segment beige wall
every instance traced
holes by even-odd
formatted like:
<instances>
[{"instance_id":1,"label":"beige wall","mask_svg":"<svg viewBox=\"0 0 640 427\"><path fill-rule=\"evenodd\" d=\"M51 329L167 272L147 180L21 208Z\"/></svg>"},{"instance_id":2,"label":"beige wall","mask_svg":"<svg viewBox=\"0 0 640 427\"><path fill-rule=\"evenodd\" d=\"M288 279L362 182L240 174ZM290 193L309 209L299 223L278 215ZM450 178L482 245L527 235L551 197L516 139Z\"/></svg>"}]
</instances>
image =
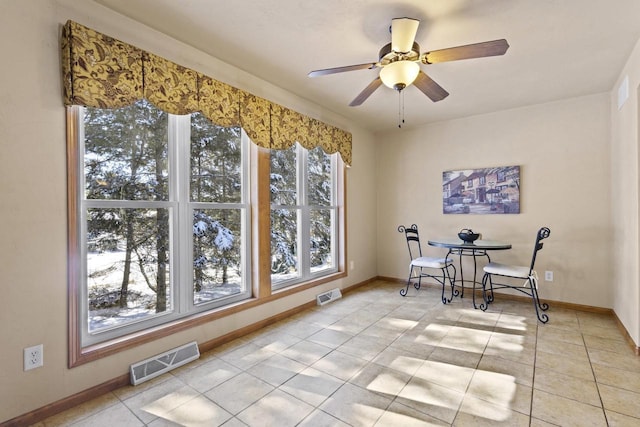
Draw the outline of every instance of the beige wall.
<instances>
[{"instance_id":1,"label":"beige wall","mask_svg":"<svg viewBox=\"0 0 640 427\"><path fill-rule=\"evenodd\" d=\"M554 282L540 282L540 293L543 298L601 307L612 308L613 298L611 278L613 255L611 216L609 94L600 94L438 123L409 131L394 130L378 136L378 273L383 276L406 278L408 256L403 236L396 231L399 224L417 224L424 239L436 237L454 237L461 228L469 228L482 233L484 238L512 242L513 250L491 254L493 260L529 264L536 232L542 226L550 226L551 234L538 258L536 268L543 278L545 269L554 272ZM521 213L512 215L443 215L442 210L442 171L481 168L502 165L521 165ZM443 249L431 248L424 242L427 254L444 256Z\"/></svg>"},{"instance_id":2,"label":"beige wall","mask_svg":"<svg viewBox=\"0 0 640 427\"><path fill-rule=\"evenodd\" d=\"M639 154L638 149L640 116L640 44L637 44L611 93L612 141L612 174L611 187L613 214L612 250L614 255L612 264L614 275L612 286L614 297L613 306L616 313L627 329L637 345L640 345L640 310L639 253L638 204L639 200L638 171ZM618 88L626 75L629 80L629 97L622 107L618 110Z\"/></svg>"},{"instance_id":3,"label":"beige wall","mask_svg":"<svg viewBox=\"0 0 640 427\"><path fill-rule=\"evenodd\" d=\"M473 227L488 237L513 242L514 250L494 255L495 259L514 262L530 258L533 235L540 225L550 225L552 234L539 258L538 271L554 270L555 282L541 284L542 297L574 303L613 308L635 340L640 343L640 304L638 248L638 87L640 83L640 47L636 47L620 77L629 74L631 98L619 113L615 104L615 92L439 123L411 131L395 130L376 136L351 125L347 120L139 24L122 17L90 1L62 0L0 1L0 48L5 59L0 70L0 343L0 423L125 373L131 363L191 340L206 341L243 326L312 300L318 288L73 369L67 369L66 215L65 118L61 95L58 38L61 25L69 18L211 76L353 132L353 167L348 170L348 260L355 264L347 279L324 285L322 289L344 287L378 275L405 278L408 255L396 225L417 223L426 236L452 236L462 227ZM441 213L441 173L446 169L485 167L515 164L522 166L522 214L504 216L446 216ZM22 370L22 348L44 343L44 367L28 372ZM442 251L426 248L434 255Z\"/></svg>"},{"instance_id":4,"label":"beige wall","mask_svg":"<svg viewBox=\"0 0 640 427\"><path fill-rule=\"evenodd\" d=\"M0 1L0 49L4 57L0 75L0 261L0 423L126 373L130 364L165 350L193 340L204 342L251 323L313 300L320 291L354 284L376 276L375 229L375 147L371 134L350 124L347 120L141 25L126 19L90 1L62 0ZM74 369L67 369L66 171L65 118L60 81L59 34L61 27L68 18L248 91L351 131L353 135L353 166L347 171L348 195L348 255L355 267L348 278L180 333ZM23 348L44 343L44 367L24 373L22 365Z\"/></svg>"}]
</instances>

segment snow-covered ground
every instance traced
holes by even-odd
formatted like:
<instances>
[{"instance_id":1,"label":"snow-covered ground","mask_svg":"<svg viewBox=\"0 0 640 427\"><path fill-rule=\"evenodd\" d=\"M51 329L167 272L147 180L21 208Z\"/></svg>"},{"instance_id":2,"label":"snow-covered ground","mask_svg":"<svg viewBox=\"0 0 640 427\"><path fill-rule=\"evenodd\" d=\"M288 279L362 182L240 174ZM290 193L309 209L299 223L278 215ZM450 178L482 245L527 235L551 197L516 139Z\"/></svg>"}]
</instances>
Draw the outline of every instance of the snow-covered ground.
<instances>
[{"instance_id":1,"label":"snow-covered ground","mask_svg":"<svg viewBox=\"0 0 640 427\"><path fill-rule=\"evenodd\" d=\"M131 270L128 288L128 302L126 308L120 308L116 303L119 299L124 265L125 251L114 251L112 252L88 253L87 260L87 283L90 308L89 313L89 330L94 331L127 323L153 315L156 311L156 294L147 284L140 270L136 259L131 264ZM242 292L240 277L236 275L230 275L228 283L220 285L215 283L206 285L201 291L194 294L194 303L199 304ZM171 287L167 291L168 306L167 310L171 310ZM148 277L155 278L155 271L146 273Z\"/></svg>"}]
</instances>

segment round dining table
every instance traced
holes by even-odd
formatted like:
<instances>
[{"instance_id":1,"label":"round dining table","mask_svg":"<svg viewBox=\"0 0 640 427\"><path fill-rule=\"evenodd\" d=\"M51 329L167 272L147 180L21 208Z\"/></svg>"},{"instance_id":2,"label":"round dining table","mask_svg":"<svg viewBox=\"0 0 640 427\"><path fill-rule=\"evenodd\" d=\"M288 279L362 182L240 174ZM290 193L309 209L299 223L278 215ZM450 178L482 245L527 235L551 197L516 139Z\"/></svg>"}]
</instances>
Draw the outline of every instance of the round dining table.
<instances>
[{"instance_id":1,"label":"round dining table","mask_svg":"<svg viewBox=\"0 0 640 427\"><path fill-rule=\"evenodd\" d=\"M461 292L455 290L454 295L460 295L463 299L464 293L465 283L462 262L462 257L465 256L473 257L473 262L474 268L472 285L472 300L474 308L477 308L475 298L475 292L476 284L482 284L477 279L477 257L486 257L489 263L491 260L488 251L497 250L507 250L512 248L512 245L509 243L491 240L477 240L472 243L468 243L456 238L443 238L441 239L434 239L428 240L428 245L435 247L448 248L447 258L451 255L458 255L460 275L460 280L455 279L455 283L460 283Z\"/></svg>"}]
</instances>

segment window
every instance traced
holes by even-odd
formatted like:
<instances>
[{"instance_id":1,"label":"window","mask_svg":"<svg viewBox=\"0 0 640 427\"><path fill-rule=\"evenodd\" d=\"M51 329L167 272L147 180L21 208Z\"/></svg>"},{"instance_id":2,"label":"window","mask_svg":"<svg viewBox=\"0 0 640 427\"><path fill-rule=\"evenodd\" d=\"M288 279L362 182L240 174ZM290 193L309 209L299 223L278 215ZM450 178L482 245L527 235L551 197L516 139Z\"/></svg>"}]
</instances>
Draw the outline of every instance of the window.
<instances>
[{"instance_id":1,"label":"window","mask_svg":"<svg viewBox=\"0 0 640 427\"><path fill-rule=\"evenodd\" d=\"M70 355L71 367L113 353L154 336L166 335L186 326L202 323L346 275L344 271L344 166L338 154L327 155L320 147L308 150L296 145L288 150L270 152L251 143L241 127L219 127L199 113L181 116L165 113L143 99L125 108L105 109L74 106L69 108L69 133ZM293 284L301 285L273 296L270 292ZM272 261L261 269L260 259Z\"/></svg>"},{"instance_id":2,"label":"window","mask_svg":"<svg viewBox=\"0 0 640 427\"><path fill-rule=\"evenodd\" d=\"M271 277L272 287L276 289L311 279L319 275L337 271L336 222L337 213L335 172L337 155L328 155L319 147L308 150L295 143L289 150L271 151L270 191L271 195Z\"/></svg>"},{"instance_id":3,"label":"window","mask_svg":"<svg viewBox=\"0 0 640 427\"><path fill-rule=\"evenodd\" d=\"M80 108L80 166L85 173L80 177L80 242L82 284L80 288L82 344L89 345L242 299L250 296L248 249L247 158L247 139L238 127L218 127L198 113L187 116L175 116L161 111L146 101L139 101L132 105L118 109Z\"/></svg>"},{"instance_id":4,"label":"window","mask_svg":"<svg viewBox=\"0 0 640 427\"><path fill-rule=\"evenodd\" d=\"M225 128L214 125L199 113L191 114L190 175L190 194L188 218L194 219L189 230L185 230L185 236L192 230L192 258L188 264L193 266L193 304L200 305L214 301L224 300L224 303L237 300L234 296L242 298L250 296L245 272L249 271L247 219L248 213L248 204L244 202L246 198L247 166L246 168L247 139L238 127Z\"/></svg>"}]
</instances>

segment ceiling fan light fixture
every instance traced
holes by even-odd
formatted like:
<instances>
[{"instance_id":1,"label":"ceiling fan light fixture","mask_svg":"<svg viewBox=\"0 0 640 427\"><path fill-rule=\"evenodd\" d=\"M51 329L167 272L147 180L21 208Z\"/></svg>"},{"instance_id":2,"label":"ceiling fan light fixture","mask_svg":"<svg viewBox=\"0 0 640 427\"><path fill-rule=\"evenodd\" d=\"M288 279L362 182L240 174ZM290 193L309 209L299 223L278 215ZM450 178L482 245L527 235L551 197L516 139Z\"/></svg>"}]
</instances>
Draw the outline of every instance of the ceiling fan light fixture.
<instances>
[{"instance_id":1,"label":"ceiling fan light fixture","mask_svg":"<svg viewBox=\"0 0 640 427\"><path fill-rule=\"evenodd\" d=\"M420 71L420 67L418 63L406 60L402 60L393 62L383 67L379 75L384 85L390 88L400 91L414 82Z\"/></svg>"}]
</instances>

